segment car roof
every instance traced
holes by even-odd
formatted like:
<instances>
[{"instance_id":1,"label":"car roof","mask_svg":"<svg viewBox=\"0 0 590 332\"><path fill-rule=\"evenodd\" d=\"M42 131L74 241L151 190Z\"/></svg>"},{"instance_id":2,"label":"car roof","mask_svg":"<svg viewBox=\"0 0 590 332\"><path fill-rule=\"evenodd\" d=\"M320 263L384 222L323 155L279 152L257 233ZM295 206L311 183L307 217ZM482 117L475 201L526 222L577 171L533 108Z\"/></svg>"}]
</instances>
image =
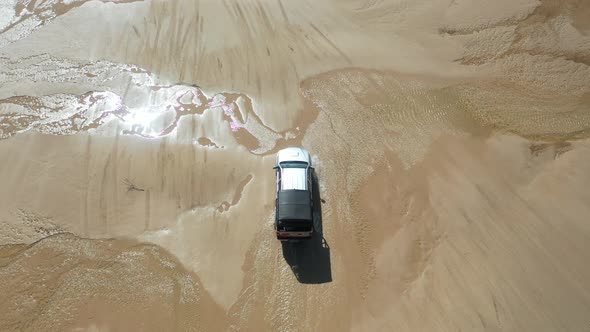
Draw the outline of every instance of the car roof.
<instances>
[{"instance_id":1,"label":"car roof","mask_svg":"<svg viewBox=\"0 0 590 332\"><path fill-rule=\"evenodd\" d=\"M307 175L307 170L304 168L281 168L281 190L308 190Z\"/></svg>"}]
</instances>

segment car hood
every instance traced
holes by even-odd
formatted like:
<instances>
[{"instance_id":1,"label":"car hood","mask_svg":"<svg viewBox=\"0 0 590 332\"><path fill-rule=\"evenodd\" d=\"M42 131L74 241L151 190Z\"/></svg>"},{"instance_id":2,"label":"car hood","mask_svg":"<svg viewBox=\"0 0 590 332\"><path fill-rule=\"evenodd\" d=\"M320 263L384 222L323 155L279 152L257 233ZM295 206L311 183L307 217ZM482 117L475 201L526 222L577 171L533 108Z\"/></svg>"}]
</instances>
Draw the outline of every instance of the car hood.
<instances>
[{"instance_id":1,"label":"car hood","mask_svg":"<svg viewBox=\"0 0 590 332\"><path fill-rule=\"evenodd\" d=\"M295 161L306 162L309 164L311 164L309 153L305 149L294 147L290 147L279 151L277 155L277 163L288 161Z\"/></svg>"}]
</instances>

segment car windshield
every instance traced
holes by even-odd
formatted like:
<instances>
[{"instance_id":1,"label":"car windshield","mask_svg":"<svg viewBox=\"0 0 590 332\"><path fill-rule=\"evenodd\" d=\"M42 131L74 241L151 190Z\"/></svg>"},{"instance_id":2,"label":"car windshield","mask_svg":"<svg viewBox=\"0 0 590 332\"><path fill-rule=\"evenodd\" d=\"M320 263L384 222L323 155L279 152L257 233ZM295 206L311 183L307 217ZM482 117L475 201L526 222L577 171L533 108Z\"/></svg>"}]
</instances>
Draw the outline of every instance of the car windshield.
<instances>
[{"instance_id":1,"label":"car windshield","mask_svg":"<svg viewBox=\"0 0 590 332\"><path fill-rule=\"evenodd\" d=\"M306 168L308 167L308 163L307 162L297 161L290 161L288 162L281 162L280 165L283 168Z\"/></svg>"}]
</instances>

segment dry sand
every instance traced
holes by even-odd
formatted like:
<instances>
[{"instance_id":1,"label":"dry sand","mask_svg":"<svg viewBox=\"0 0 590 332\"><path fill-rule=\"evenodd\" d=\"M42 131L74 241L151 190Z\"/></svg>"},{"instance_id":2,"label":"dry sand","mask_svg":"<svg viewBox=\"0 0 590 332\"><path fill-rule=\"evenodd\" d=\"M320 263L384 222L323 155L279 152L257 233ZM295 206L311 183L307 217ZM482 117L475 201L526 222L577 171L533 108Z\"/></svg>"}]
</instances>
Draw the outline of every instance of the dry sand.
<instances>
[{"instance_id":1,"label":"dry sand","mask_svg":"<svg viewBox=\"0 0 590 332\"><path fill-rule=\"evenodd\" d=\"M0 330L142 330L343 331L584 331L590 329L590 189L590 2L580 0L501 0L374 1L362 0L291 1L287 0L60 1L0 0ZM304 245L281 244L273 237L274 198L274 152L290 144L311 150L318 176L318 236Z\"/></svg>"}]
</instances>

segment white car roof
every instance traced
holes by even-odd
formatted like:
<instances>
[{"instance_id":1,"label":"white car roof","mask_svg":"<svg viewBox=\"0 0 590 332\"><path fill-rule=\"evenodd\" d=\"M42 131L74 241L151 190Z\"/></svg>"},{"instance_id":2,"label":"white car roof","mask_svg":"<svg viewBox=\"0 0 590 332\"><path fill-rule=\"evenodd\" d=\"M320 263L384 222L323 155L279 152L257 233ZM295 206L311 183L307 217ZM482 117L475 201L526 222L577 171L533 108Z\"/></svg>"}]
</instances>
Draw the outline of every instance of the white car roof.
<instances>
[{"instance_id":1,"label":"white car roof","mask_svg":"<svg viewBox=\"0 0 590 332\"><path fill-rule=\"evenodd\" d=\"M307 175L307 169L303 168L281 168L281 190L308 190Z\"/></svg>"}]
</instances>

